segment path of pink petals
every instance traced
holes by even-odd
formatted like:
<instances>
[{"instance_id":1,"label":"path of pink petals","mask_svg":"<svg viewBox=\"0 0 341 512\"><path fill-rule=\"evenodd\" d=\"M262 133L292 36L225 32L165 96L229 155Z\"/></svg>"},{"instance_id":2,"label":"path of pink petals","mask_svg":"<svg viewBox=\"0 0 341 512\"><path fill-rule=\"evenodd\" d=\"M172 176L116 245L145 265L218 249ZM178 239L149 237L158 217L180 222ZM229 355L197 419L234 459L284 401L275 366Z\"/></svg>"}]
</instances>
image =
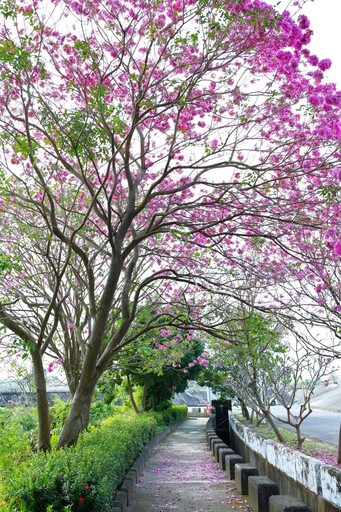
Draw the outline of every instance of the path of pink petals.
<instances>
[{"instance_id":1,"label":"path of pink petals","mask_svg":"<svg viewBox=\"0 0 341 512\"><path fill-rule=\"evenodd\" d=\"M181 511L200 512L213 510L217 511L217 504L219 504L219 512L235 510L249 511L248 501L239 494L233 481L228 481L225 475L213 457L204 441L197 444L195 450L189 449L185 443L178 443L167 442L154 453L145 472L140 480L141 488L151 499L150 509L156 511L177 510ZM183 487L188 485L188 493L184 495ZM207 503L205 509L199 506L203 501Z\"/></svg>"}]
</instances>

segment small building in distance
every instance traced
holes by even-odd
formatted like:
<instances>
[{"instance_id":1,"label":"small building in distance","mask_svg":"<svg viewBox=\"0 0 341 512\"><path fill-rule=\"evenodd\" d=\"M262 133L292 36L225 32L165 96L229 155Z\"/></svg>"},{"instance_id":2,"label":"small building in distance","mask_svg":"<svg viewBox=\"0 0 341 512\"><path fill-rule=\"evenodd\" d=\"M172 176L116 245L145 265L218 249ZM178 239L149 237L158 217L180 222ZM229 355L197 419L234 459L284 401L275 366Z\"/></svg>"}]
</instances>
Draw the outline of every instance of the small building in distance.
<instances>
[{"instance_id":1,"label":"small building in distance","mask_svg":"<svg viewBox=\"0 0 341 512\"><path fill-rule=\"evenodd\" d=\"M36 402L36 396L29 377L26 379L0 379L0 406L11 406L20 405L27 406ZM47 376L47 388L48 398L51 403L57 399L62 399L67 400L70 396L70 394L67 386L55 376Z\"/></svg>"},{"instance_id":2,"label":"small building in distance","mask_svg":"<svg viewBox=\"0 0 341 512\"><path fill-rule=\"evenodd\" d=\"M187 388L185 392L175 394L171 401L175 405L187 405L188 409L188 413L189 417L202 417L209 416L210 413L207 410L207 405L211 404L211 400L217 398L212 392L211 388L198 386L195 381L190 381Z\"/></svg>"}]
</instances>

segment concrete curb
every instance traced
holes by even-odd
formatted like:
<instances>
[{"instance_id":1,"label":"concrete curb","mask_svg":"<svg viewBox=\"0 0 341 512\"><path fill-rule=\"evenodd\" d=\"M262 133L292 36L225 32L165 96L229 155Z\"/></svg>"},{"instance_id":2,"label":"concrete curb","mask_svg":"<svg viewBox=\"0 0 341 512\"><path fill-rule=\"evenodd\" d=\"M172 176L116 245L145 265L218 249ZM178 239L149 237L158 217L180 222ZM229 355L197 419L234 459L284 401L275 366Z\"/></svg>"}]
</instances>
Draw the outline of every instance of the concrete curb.
<instances>
[{"instance_id":1,"label":"concrete curb","mask_svg":"<svg viewBox=\"0 0 341 512\"><path fill-rule=\"evenodd\" d=\"M290 495L280 494L279 486L267 476L259 476L258 468L254 465L248 462L244 462L242 457L233 451L228 445L224 445L221 441L218 434L213 429L213 421L211 418L206 425L206 437L209 448L216 460L218 460L221 470L225 470L228 480L236 480L237 489L241 495L248 495L253 512L310 512L310 508L295 497ZM265 455L270 451L266 440L257 438L256 443L260 452L264 451ZM239 432L245 443L247 436L244 429L238 428ZM272 460L271 454L269 453L268 463ZM331 494L335 494L335 489L331 489ZM233 429L233 423L237 420L233 420L232 427ZM271 445L277 444L272 442Z\"/></svg>"},{"instance_id":2,"label":"concrete curb","mask_svg":"<svg viewBox=\"0 0 341 512\"><path fill-rule=\"evenodd\" d=\"M316 512L322 510L334 512L334 510L340 510L341 502L340 484L341 478L341 470L333 466L328 465L321 461L298 452L271 440L265 439L259 434L249 429L234 417L230 415L230 426L234 436L246 447L249 454L253 453L252 458L265 461L265 466L269 468L274 468L282 473L281 479L273 477L271 477L279 483L284 482L284 478L292 479L293 485L298 486L305 491L301 491L301 498L297 496L298 501L304 500L308 502L310 509ZM287 486L283 483L281 489L283 493L288 494ZM305 499L305 492L310 493ZM297 494L293 490L290 492Z\"/></svg>"}]
</instances>

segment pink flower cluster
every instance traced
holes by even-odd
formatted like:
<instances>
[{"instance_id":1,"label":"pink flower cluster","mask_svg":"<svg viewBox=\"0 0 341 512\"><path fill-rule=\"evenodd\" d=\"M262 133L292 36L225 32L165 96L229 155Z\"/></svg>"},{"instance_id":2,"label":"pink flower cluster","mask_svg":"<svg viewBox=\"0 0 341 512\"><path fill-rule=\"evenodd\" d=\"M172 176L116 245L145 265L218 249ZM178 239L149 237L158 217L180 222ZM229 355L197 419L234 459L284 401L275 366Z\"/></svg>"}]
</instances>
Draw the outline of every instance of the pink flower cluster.
<instances>
[{"instance_id":1,"label":"pink flower cluster","mask_svg":"<svg viewBox=\"0 0 341 512\"><path fill-rule=\"evenodd\" d=\"M125 292L147 302L156 300L156 310L172 314L173 305L189 308L194 322L201 319L205 304L201 297L211 291L235 298L235 284L265 291L258 306L279 311L285 307L294 312L308 299L322 319L339 312L339 268L341 252L340 162L341 124L341 93L334 84L325 83L324 73L331 67L331 60L311 54L308 46L312 34L308 18L302 14L296 19L286 10L280 13L263 0L208 0L199 5L193 0L163 2L139 0L53 0L63 9L60 19L47 16L44 0L21 0L10 21L1 25L0 94L0 129L3 136L2 153L7 179L5 197L0 199L2 243L9 255L17 247L24 270L15 267L1 279L2 295L26 311L32 295L41 298L43 314L45 299L59 289L58 301L81 322L66 322L57 330L61 338L76 337L78 326L101 302L119 305ZM170 328L162 328L157 349L165 351L169 340L181 343ZM204 353L189 365L209 366L209 357ZM55 285L56 266L65 262L67 268ZM28 256L31 252L43 261L34 268ZM49 373L59 363L48 363ZM18 233L11 225L17 218ZM113 280L111 269L118 273Z\"/></svg>"},{"instance_id":2,"label":"pink flower cluster","mask_svg":"<svg viewBox=\"0 0 341 512\"><path fill-rule=\"evenodd\" d=\"M55 368L55 365L61 366L63 363L65 359L66 358L62 358L58 357L54 362L50 362L48 365L47 370L49 373L53 372Z\"/></svg>"}]
</instances>

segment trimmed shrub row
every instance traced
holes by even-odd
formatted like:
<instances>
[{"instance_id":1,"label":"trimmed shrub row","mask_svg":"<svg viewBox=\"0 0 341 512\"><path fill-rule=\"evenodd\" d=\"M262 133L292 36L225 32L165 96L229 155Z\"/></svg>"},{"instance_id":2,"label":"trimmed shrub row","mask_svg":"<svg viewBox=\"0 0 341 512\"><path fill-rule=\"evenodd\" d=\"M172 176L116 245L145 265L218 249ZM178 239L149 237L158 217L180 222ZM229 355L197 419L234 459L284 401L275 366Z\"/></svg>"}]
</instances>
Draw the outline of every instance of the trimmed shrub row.
<instances>
[{"instance_id":1,"label":"trimmed shrub row","mask_svg":"<svg viewBox=\"0 0 341 512\"><path fill-rule=\"evenodd\" d=\"M5 483L8 495L1 504L3 512L80 512L91 511L106 512L111 510L117 491L124 479L126 474L143 448L156 433L159 427L185 419L187 414L187 406L173 406L161 413L148 413L137 415L126 413L124 415L118 414L104 420L100 424L83 433L76 446L46 454L42 453L32 453L28 459L20 465L16 471Z\"/></svg>"},{"instance_id":2,"label":"trimmed shrub row","mask_svg":"<svg viewBox=\"0 0 341 512\"><path fill-rule=\"evenodd\" d=\"M141 416L126 416L117 416L104 420L100 426L91 429L82 435L76 447L52 452L48 454L33 454L26 464L21 465L9 486L9 493L10 497L8 510L12 512L32 512L107 511L111 509L115 494L125 475L144 446L156 432L157 422L153 417L145 415Z\"/></svg>"},{"instance_id":3,"label":"trimmed shrub row","mask_svg":"<svg viewBox=\"0 0 341 512\"><path fill-rule=\"evenodd\" d=\"M187 417L188 411L186 405L178 406L172 405L166 409L161 412L154 413L155 416L159 424L163 424L167 426L177 422L184 421Z\"/></svg>"}]
</instances>

